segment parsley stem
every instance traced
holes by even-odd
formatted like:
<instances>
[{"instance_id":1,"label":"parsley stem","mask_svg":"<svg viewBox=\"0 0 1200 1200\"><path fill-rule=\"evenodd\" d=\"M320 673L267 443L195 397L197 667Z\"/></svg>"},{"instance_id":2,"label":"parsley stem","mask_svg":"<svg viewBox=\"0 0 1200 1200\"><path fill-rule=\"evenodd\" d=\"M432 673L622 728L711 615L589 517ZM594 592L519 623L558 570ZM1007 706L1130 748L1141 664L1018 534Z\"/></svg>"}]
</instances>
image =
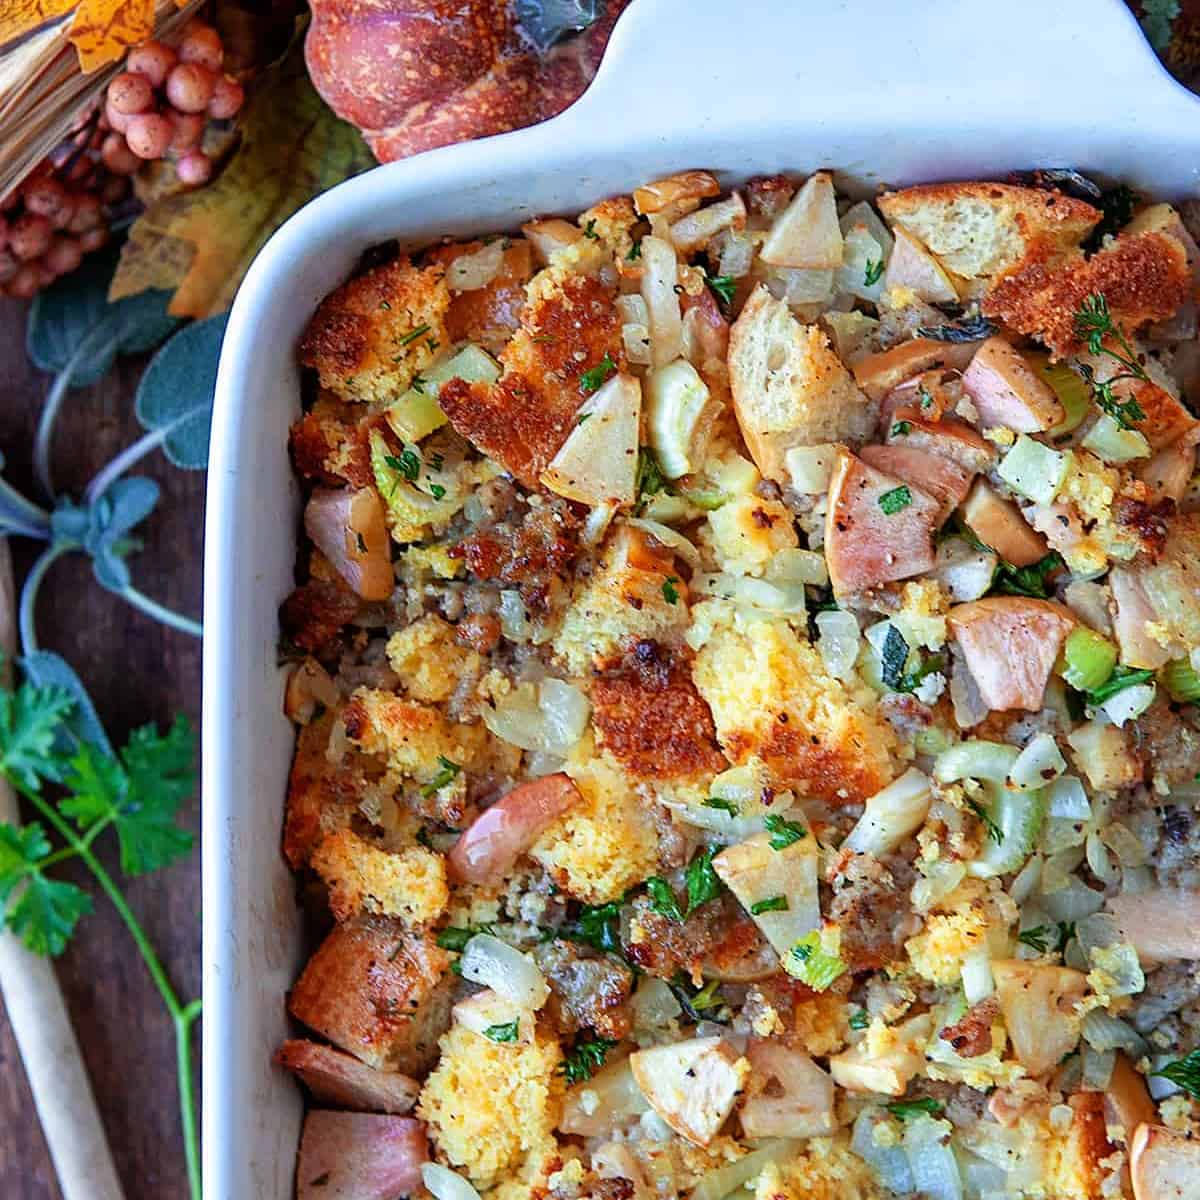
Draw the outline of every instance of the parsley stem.
<instances>
[{"instance_id":1,"label":"parsley stem","mask_svg":"<svg viewBox=\"0 0 1200 1200\"><path fill-rule=\"evenodd\" d=\"M74 854L83 860L125 924L171 1017L175 1029L181 1117L190 1189L192 1200L202 1200L199 1151L192 1080L190 1029L200 1011L200 1000L194 1000L185 1006L180 1001L155 950L140 923L130 908L121 890L93 853L88 842L79 836L51 804L10 772L2 771L8 782L56 831Z\"/></svg>"},{"instance_id":2,"label":"parsley stem","mask_svg":"<svg viewBox=\"0 0 1200 1200\"><path fill-rule=\"evenodd\" d=\"M169 426L145 434L112 459L99 471L86 488L85 501L90 505L106 492L120 477L138 462L163 444L170 430Z\"/></svg>"},{"instance_id":3,"label":"parsley stem","mask_svg":"<svg viewBox=\"0 0 1200 1200\"><path fill-rule=\"evenodd\" d=\"M173 610L151 599L130 585L117 594L136 608L166 625L198 638L202 637L203 629L200 623Z\"/></svg>"},{"instance_id":4,"label":"parsley stem","mask_svg":"<svg viewBox=\"0 0 1200 1200\"><path fill-rule=\"evenodd\" d=\"M27 656L38 650L35 625L35 609L38 590L50 568L57 559L74 549L73 543L55 542L48 546L36 560L27 577L22 588L19 609L19 629L22 653Z\"/></svg>"},{"instance_id":5,"label":"parsley stem","mask_svg":"<svg viewBox=\"0 0 1200 1200\"><path fill-rule=\"evenodd\" d=\"M64 847L41 859L38 863L39 869L44 870L63 861L78 856L78 851L72 847Z\"/></svg>"}]
</instances>

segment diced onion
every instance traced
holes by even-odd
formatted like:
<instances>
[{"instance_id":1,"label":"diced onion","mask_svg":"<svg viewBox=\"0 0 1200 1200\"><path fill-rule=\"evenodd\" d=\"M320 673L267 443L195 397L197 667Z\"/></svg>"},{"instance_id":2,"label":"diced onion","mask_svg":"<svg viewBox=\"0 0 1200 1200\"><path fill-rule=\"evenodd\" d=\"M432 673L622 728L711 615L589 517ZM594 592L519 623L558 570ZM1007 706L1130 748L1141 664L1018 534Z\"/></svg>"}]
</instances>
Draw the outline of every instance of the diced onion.
<instances>
[{"instance_id":1,"label":"diced onion","mask_svg":"<svg viewBox=\"0 0 1200 1200\"><path fill-rule=\"evenodd\" d=\"M963 1194L962 1180L949 1142L953 1129L949 1122L921 1114L905 1120L904 1147L914 1181L914 1190L930 1200L962 1200Z\"/></svg>"},{"instance_id":2,"label":"diced onion","mask_svg":"<svg viewBox=\"0 0 1200 1200\"><path fill-rule=\"evenodd\" d=\"M643 530L676 553L696 571L701 567L700 555L694 544L677 531L662 523L642 518L632 517L626 521L629 525Z\"/></svg>"},{"instance_id":3,"label":"diced onion","mask_svg":"<svg viewBox=\"0 0 1200 1200\"><path fill-rule=\"evenodd\" d=\"M627 359L631 364L647 366L652 362L649 328L646 324L636 323L627 323L621 326L622 339Z\"/></svg>"},{"instance_id":4,"label":"diced onion","mask_svg":"<svg viewBox=\"0 0 1200 1200\"><path fill-rule=\"evenodd\" d=\"M1073 821L1088 821L1092 815L1091 806L1082 783L1075 775L1062 775L1051 784L1047 791L1048 807L1048 815L1053 818L1060 818Z\"/></svg>"},{"instance_id":5,"label":"diced onion","mask_svg":"<svg viewBox=\"0 0 1200 1200\"><path fill-rule=\"evenodd\" d=\"M922 825L929 810L931 796L929 777L915 768L911 768L879 792L867 799L863 814L842 844L842 848L883 858Z\"/></svg>"},{"instance_id":6,"label":"diced onion","mask_svg":"<svg viewBox=\"0 0 1200 1200\"><path fill-rule=\"evenodd\" d=\"M1113 822L1100 831L1099 836L1104 843L1116 856L1122 867L1139 867L1145 864L1147 855L1146 848L1140 840L1127 826L1120 822Z\"/></svg>"},{"instance_id":7,"label":"diced onion","mask_svg":"<svg viewBox=\"0 0 1200 1200\"><path fill-rule=\"evenodd\" d=\"M1034 892L1040 883L1043 863L1042 857L1038 854L1033 854L1014 878L1009 889L1009 896L1019 905L1024 903Z\"/></svg>"},{"instance_id":8,"label":"diced onion","mask_svg":"<svg viewBox=\"0 0 1200 1200\"><path fill-rule=\"evenodd\" d=\"M440 1164L432 1162L426 1162L421 1165L421 1177L425 1187L436 1200L481 1200L478 1191L460 1174Z\"/></svg>"},{"instance_id":9,"label":"diced onion","mask_svg":"<svg viewBox=\"0 0 1200 1200\"><path fill-rule=\"evenodd\" d=\"M1076 921L1097 911L1102 907L1104 900L1103 894L1088 887L1076 878L1072 878L1061 887L1051 891L1044 890L1040 898L1040 903L1051 920L1067 922ZM1043 881L1043 890L1047 885Z\"/></svg>"},{"instance_id":10,"label":"diced onion","mask_svg":"<svg viewBox=\"0 0 1200 1200\"><path fill-rule=\"evenodd\" d=\"M827 564L822 554L809 550L793 548L786 548L776 552L768 563L764 572L765 578L772 582L792 584L811 585L821 587L828 585L829 579Z\"/></svg>"},{"instance_id":11,"label":"diced onion","mask_svg":"<svg viewBox=\"0 0 1200 1200\"><path fill-rule=\"evenodd\" d=\"M502 633L507 640L517 643L525 643L530 640L531 632L529 621L522 598L517 590L504 590L500 592L499 609Z\"/></svg>"},{"instance_id":12,"label":"diced onion","mask_svg":"<svg viewBox=\"0 0 1200 1200\"><path fill-rule=\"evenodd\" d=\"M979 599L991 588L999 561L996 555L972 547L965 539L952 537L947 539L938 547L933 575L949 593L954 602L963 603Z\"/></svg>"},{"instance_id":13,"label":"diced onion","mask_svg":"<svg viewBox=\"0 0 1200 1200\"><path fill-rule=\"evenodd\" d=\"M882 292L883 284L883 266L886 255L884 248L864 225L857 224L849 227L843 226L844 241L842 266L836 270L835 283L838 290L868 301L877 302ZM873 282L866 282L869 276Z\"/></svg>"},{"instance_id":14,"label":"diced onion","mask_svg":"<svg viewBox=\"0 0 1200 1200\"><path fill-rule=\"evenodd\" d=\"M1083 852L1078 849L1066 849L1050 855L1045 861L1042 876L1041 892L1043 896L1063 889L1071 883L1073 873L1083 860Z\"/></svg>"},{"instance_id":15,"label":"diced onion","mask_svg":"<svg viewBox=\"0 0 1200 1200\"><path fill-rule=\"evenodd\" d=\"M614 302L614 306L624 323L649 325L649 310L643 297L638 293L619 295Z\"/></svg>"},{"instance_id":16,"label":"diced onion","mask_svg":"<svg viewBox=\"0 0 1200 1200\"><path fill-rule=\"evenodd\" d=\"M446 278L452 291L464 291L475 290L485 287L496 277L501 267L504 250L503 240L497 239L470 254L459 256L450 263Z\"/></svg>"},{"instance_id":17,"label":"diced onion","mask_svg":"<svg viewBox=\"0 0 1200 1200\"><path fill-rule=\"evenodd\" d=\"M1051 734L1044 732L1035 736L1020 753L1010 772L1009 778L1011 783L1021 790L1029 790L1043 787L1054 780L1065 771L1067 764Z\"/></svg>"},{"instance_id":18,"label":"diced onion","mask_svg":"<svg viewBox=\"0 0 1200 1200\"><path fill-rule=\"evenodd\" d=\"M1125 1050L1136 1060L1148 1053L1149 1045L1141 1035L1123 1020L1102 1009L1092 1009L1084 1017L1082 1023L1082 1035L1089 1045L1100 1051Z\"/></svg>"},{"instance_id":19,"label":"diced onion","mask_svg":"<svg viewBox=\"0 0 1200 1200\"><path fill-rule=\"evenodd\" d=\"M875 1169L881 1185L891 1193L908 1194L915 1190L913 1175L903 1148L898 1145L887 1146L876 1143L873 1130L883 1115L878 1109L865 1108L854 1122L850 1149Z\"/></svg>"},{"instance_id":20,"label":"diced onion","mask_svg":"<svg viewBox=\"0 0 1200 1200\"><path fill-rule=\"evenodd\" d=\"M1100 1051L1086 1043L1082 1050L1082 1080L1085 1090L1104 1091L1110 1082L1116 1059L1115 1050Z\"/></svg>"},{"instance_id":21,"label":"diced onion","mask_svg":"<svg viewBox=\"0 0 1200 1200\"><path fill-rule=\"evenodd\" d=\"M995 989L987 948L973 951L964 957L961 970L961 975L965 998L968 1005L973 1005L991 995Z\"/></svg>"},{"instance_id":22,"label":"diced onion","mask_svg":"<svg viewBox=\"0 0 1200 1200\"><path fill-rule=\"evenodd\" d=\"M885 254L890 254L893 244L893 238L891 232L868 201L859 201L849 208L839 220L839 226L844 234L855 226L862 226L881 247Z\"/></svg>"},{"instance_id":23,"label":"diced onion","mask_svg":"<svg viewBox=\"0 0 1200 1200\"><path fill-rule=\"evenodd\" d=\"M926 873L923 877L917 879L912 889L912 900L914 908L921 912L927 911L957 888L966 876L966 866L961 860L937 859L924 868Z\"/></svg>"},{"instance_id":24,"label":"diced onion","mask_svg":"<svg viewBox=\"0 0 1200 1200\"><path fill-rule=\"evenodd\" d=\"M790 306L827 303L833 297L834 283L834 273L832 269L815 269L776 267L771 270L767 281L769 289Z\"/></svg>"},{"instance_id":25,"label":"diced onion","mask_svg":"<svg viewBox=\"0 0 1200 1200\"><path fill-rule=\"evenodd\" d=\"M563 1132L586 1137L602 1136L633 1117L639 1117L649 1110L649 1105L634 1078L628 1056L608 1063L590 1079L568 1090L564 1098L563 1113L558 1125Z\"/></svg>"},{"instance_id":26,"label":"diced onion","mask_svg":"<svg viewBox=\"0 0 1200 1200\"><path fill-rule=\"evenodd\" d=\"M740 194L735 191L727 198L709 205L683 217L670 227L670 236L676 247L686 256L690 256L707 245L710 240L721 230L745 224L746 210Z\"/></svg>"},{"instance_id":27,"label":"diced onion","mask_svg":"<svg viewBox=\"0 0 1200 1200\"><path fill-rule=\"evenodd\" d=\"M590 714L590 702L579 689L560 680L547 678L539 685L523 684L501 698L494 709L484 706L482 716L485 726L497 737L521 748L565 757L585 732Z\"/></svg>"},{"instance_id":28,"label":"diced onion","mask_svg":"<svg viewBox=\"0 0 1200 1200\"><path fill-rule=\"evenodd\" d=\"M1084 437L1081 444L1083 448L1090 451L1108 463L1119 464L1141 458L1148 458L1151 454L1149 443L1143 434L1136 430L1124 429L1107 413L1102 413Z\"/></svg>"},{"instance_id":29,"label":"diced onion","mask_svg":"<svg viewBox=\"0 0 1200 1200\"><path fill-rule=\"evenodd\" d=\"M762 1144L750 1153L703 1176L690 1194L690 1200L723 1200L736 1190L745 1187L758 1177L769 1163L786 1161L802 1142L796 1139L773 1139Z\"/></svg>"},{"instance_id":30,"label":"diced onion","mask_svg":"<svg viewBox=\"0 0 1200 1200\"><path fill-rule=\"evenodd\" d=\"M744 230L731 230L719 235L720 253L718 275L740 279L751 272L756 244L752 235Z\"/></svg>"},{"instance_id":31,"label":"diced onion","mask_svg":"<svg viewBox=\"0 0 1200 1200\"><path fill-rule=\"evenodd\" d=\"M549 988L542 973L530 957L490 934L480 933L467 942L460 961L462 978L485 985L522 1008L535 1011L544 1005L549 995Z\"/></svg>"},{"instance_id":32,"label":"diced onion","mask_svg":"<svg viewBox=\"0 0 1200 1200\"><path fill-rule=\"evenodd\" d=\"M630 1003L634 1021L634 1036L640 1045L649 1045L668 1038L672 1021L679 1017L682 1011L680 1004L666 982L653 977L642 977Z\"/></svg>"},{"instance_id":33,"label":"diced onion","mask_svg":"<svg viewBox=\"0 0 1200 1200\"><path fill-rule=\"evenodd\" d=\"M835 444L791 447L785 454L785 465L795 491L806 494L823 493L827 491L833 467L839 451L839 446Z\"/></svg>"},{"instance_id":34,"label":"diced onion","mask_svg":"<svg viewBox=\"0 0 1200 1200\"><path fill-rule=\"evenodd\" d=\"M1152 704L1156 694L1156 686L1152 683L1134 685L1123 689L1105 701L1101 706L1102 710L1115 725L1120 726L1144 713Z\"/></svg>"},{"instance_id":35,"label":"diced onion","mask_svg":"<svg viewBox=\"0 0 1200 1200\"><path fill-rule=\"evenodd\" d=\"M508 1025L516 1020L522 1027L515 1041L528 1042L532 1034L532 1023L527 1010L522 1008L509 999L489 990L484 990L457 1003L453 1009L454 1021L477 1034L484 1035L488 1029L497 1025Z\"/></svg>"},{"instance_id":36,"label":"diced onion","mask_svg":"<svg viewBox=\"0 0 1200 1200\"><path fill-rule=\"evenodd\" d=\"M678 263L673 246L660 238L648 234L641 242L643 271L641 283L641 293L647 305L651 344L651 361L654 366L662 366L682 355L682 320L678 295L675 290L678 279Z\"/></svg>"},{"instance_id":37,"label":"diced onion","mask_svg":"<svg viewBox=\"0 0 1200 1200\"><path fill-rule=\"evenodd\" d=\"M853 673L860 649L860 632L857 620L853 614L842 610L817 612L815 619L818 635L818 650L827 669L834 677L842 681L848 680Z\"/></svg>"}]
</instances>

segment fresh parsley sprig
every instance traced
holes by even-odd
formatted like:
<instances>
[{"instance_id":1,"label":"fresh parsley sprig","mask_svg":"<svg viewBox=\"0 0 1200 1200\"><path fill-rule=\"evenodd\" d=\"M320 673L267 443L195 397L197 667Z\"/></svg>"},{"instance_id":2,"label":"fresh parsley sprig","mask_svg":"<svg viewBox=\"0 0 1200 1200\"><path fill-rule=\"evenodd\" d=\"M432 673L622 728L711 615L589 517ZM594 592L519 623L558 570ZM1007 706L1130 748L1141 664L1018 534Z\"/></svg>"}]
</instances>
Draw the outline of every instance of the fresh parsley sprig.
<instances>
[{"instance_id":1,"label":"fresh parsley sprig","mask_svg":"<svg viewBox=\"0 0 1200 1200\"><path fill-rule=\"evenodd\" d=\"M130 876L161 869L190 852L194 836L176 822L180 804L194 789L195 735L181 718L163 735L150 725L134 731L121 752L113 755L84 692L77 699L65 686L38 686L28 681L0 692L0 774L40 818L22 826L0 822L0 903L3 921L33 954L56 956L64 951L82 918L92 910L92 897L77 884L48 877L49 868L74 857L84 864L127 928L173 1021L178 1049L180 1104L190 1183L195 1197L200 1195L199 1143L194 1104L190 1047L191 1029L200 1013L201 1001L182 1002L118 883L92 850L97 838L109 828L116 834L122 871ZM63 845L53 850L48 831L55 833ZM48 785L57 789L53 799L47 792ZM61 670L74 681L64 663Z\"/></svg>"},{"instance_id":2,"label":"fresh parsley sprig","mask_svg":"<svg viewBox=\"0 0 1200 1200\"><path fill-rule=\"evenodd\" d=\"M1200 1099L1200 1047L1191 1051L1185 1058L1170 1063L1151 1074L1168 1079L1196 1099Z\"/></svg>"},{"instance_id":3,"label":"fresh parsley sprig","mask_svg":"<svg viewBox=\"0 0 1200 1200\"><path fill-rule=\"evenodd\" d=\"M587 1081L602 1066L609 1051L617 1045L616 1041L601 1037L578 1039L566 1054L559 1067L559 1071L569 1086Z\"/></svg>"}]
</instances>

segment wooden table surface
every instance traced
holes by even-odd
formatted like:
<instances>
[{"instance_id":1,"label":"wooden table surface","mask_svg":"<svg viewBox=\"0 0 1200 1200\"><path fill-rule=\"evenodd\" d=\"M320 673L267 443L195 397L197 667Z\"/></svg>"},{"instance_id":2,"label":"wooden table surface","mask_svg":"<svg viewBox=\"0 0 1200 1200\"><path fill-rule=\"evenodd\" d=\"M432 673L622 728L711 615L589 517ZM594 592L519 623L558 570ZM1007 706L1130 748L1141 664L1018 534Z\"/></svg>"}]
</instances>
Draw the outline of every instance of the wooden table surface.
<instances>
[{"instance_id":1,"label":"wooden table surface","mask_svg":"<svg viewBox=\"0 0 1200 1200\"><path fill-rule=\"evenodd\" d=\"M101 895L57 967L122 1182L129 1200L186 1200L187 1186L175 1091L174 1040L170 1020L121 922ZM99 586L85 557L60 559L41 589L37 625L40 644L63 653L87 685L115 742L122 743L130 729L151 720L163 724L181 711L198 726L201 690L200 641L157 624ZM139 531L146 547L130 561L135 583L145 593L186 614L201 615L204 475L178 471L156 454L136 469L162 486L160 506ZM126 360L97 386L71 392L57 427L54 480L60 489L78 497L93 473L141 433L131 405L140 360ZM182 998L199 995L201 919L199 846L191 857L162 872L128 882L127 894ZM7 1019L0 1012L0 1196L7 1200L59 1200L59 1192ZM0 298L0 449L6 461L4 477L30 496L32 435L49 378L29 364L24 351L26 306ZM39 549L32 542L13 540L18 583ZM60 875L96 892L87 872L65 863ZM185 824L199 834L199 791L182 812ZM101 859L119 876L113 839L101 838Z\"/></svg>"}]
</instances>

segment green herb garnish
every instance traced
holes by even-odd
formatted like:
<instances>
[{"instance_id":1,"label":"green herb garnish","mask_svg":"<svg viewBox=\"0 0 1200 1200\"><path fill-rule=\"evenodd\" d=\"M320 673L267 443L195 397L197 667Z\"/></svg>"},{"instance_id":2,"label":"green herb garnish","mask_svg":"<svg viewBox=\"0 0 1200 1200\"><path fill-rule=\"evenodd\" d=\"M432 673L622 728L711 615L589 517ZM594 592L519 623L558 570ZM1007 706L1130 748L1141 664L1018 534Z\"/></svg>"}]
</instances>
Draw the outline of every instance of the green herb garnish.
<instances>
[{"instance_id":1,"label":"green herb garnish","mask_svg":"<svg viewBox=\"0 0 1200 1200\"><path fill-rule=\"evenodd\" d=\"M686 869L687 905L687 916L702 905L718 897L722 889L723 885L711 863L717 848L709 847L698 852Z\"/></svg>"},{"instance_id":2,"label":"green herb garnish","mask_svg":"<svg viewBox=\"0 0 1200 1200\"><path fill-rule=\"evenodd\" d=\"M1185 1058L1169 1063L1159 1070L1152 1072L1153 1076L1159 1076L1167 1079L1181 1088L1195 1098L1200 1100L1200 1047L1191 1051Z\"/></svg>"},{"instance_id":3,"label":"green herb garnish","mask_svg":"<svg viewBox=\"0 0 1200 1200\"><path fill-rule=\"evenodd\" d=\"M989 837L998 844L1004 842L1004 832L994 820L985 806L979 801L972 799L966 799L967 806L972 812L985 826Z\"/></svg>"},{"instance_id":4,"label":"green herb garnish","mask_svg":"<svg viewBox=\"0 0 1200 1200\"><path fill-rule=\"evenodd\" d=\"M733 301L737 285L736 279L730 275L720 276L714 276L706 274L706 282L723 306L728 307Z\"/></svg>"},{"instance_id":5,"label":"green herb garnish","mask_svg":"<svg viewBox=\"0 0 1200 1200\"><path fill-rule=\"evenodd\" d=\"M1046 953L1049 945L1048 939L1054 931L1048 926L1042 924L1022 931L1018 932L1018 941L1042 954Z\"/></svg>"},{"instance_id":6,"label":"green herb garnish","mask_svg":"<svg viewBox=\"0 0 1200 1200\"><path fill-rule=\"evenodd\" d=\"M754 916L769 912L789 911L789 903L787 897L781 894L752 903L749 912Z\"/></svg>"},{"instance_id":7,"label":"green herb garnish","mask_svg":"<svg viewBox=\"0 0 1200 1200\"><path fill-rule=\"evenodd\" d=\"M597 219L593 218L588 220L583 231L584 238L593 240L599 240L599 235L595 232L596 220Z\"/></svg>"},{"instance_id":8,"label":"green herb garnish","mask_svg":"<svg viewBox=\"0 0 1200 1200\"><path fill-rule=\"evenodd\" d=\"M944 1107L941 1102L931 1097L927 1097L908 1101L896 1101L886 1104L888 1111L902 1120L924 1114L925 1115L935 1116L941 1113Z\"/></svg>"},{"instance_id":9,"label":"green herb garnish","mask_svg":"<svg viewBox=\"0 0 1200 1200\"><path fill-rule=\"evenodd\" d=\"M867 1028L870 1024L870 1017L865 1009L858 1009L851 1013L848 1019L849 1028L859 1031Z\"/></svg>"},{"instance_id":10,"label":"green herb garnish","mask_svg":"<svg viewBox=\"0 0 1200 1200\"><path fill-rule=\"evenodd\" d=\"M630 249L626 256L626 261L636 261L641 258L642 254L641 245L641 239L637 239L633 241Z\"/></svg>"},{"instance_id":11,"label":"green herb garnish","mask_svg":"<svg viewBox=\"0 0 1200 1200\"><path fill-rule=\"evenodd\" d=\"M422 324L397 340L400 346L407 346L429 333L431 327L427 324Z\"/></svg>"},{"instance_id":12,"label":"green herb garnish","mask_svg":"<svg viewBox=\"0 0 1200 1200\"><path fill-rule=\"evenodd\" d=\"M586 394L594 392L616 371L616 365L607 351L601 362L581 375L579 381L580 391Z\"/></svg>"},{"instance_id":13,"label":"green herb garnish","mask_svg":"<svg viewBox=\"0 0 1200 1200\"><path fill-rule=\"evenodd\" d=\"M677 585L679 581L677 577L671 576L666 579L662 585L662 594L667 603L674 605L679 601L679 593Z\"/></svg>"},{"instance_id":14,"label":"green herb garnish","mask_svg":"<svg viewBox=\"0 0 1200 1200\"><path fill-rule=\"evenodd\" d=\"M644 882L653 910L661 915L677 921L683 921L683 915L679 907L677 899L673 890L667 881L657 876L651 876Z\"/></svg>"},{"instance_id":15,"label":"green herb garnish","mask_svg":"<svg viewBox=\"0 0 1200 1200\"><path fill-rule=\"evenodd\" d=\"M739 810L736 804L729 800L717 797L710 796L703 800L703 805L710 808L720 810L735 818L739 815Z\"/></svg>"},{"instance_id":16,"label":"green herb garnish","mask_svg":"<svg viewBox=\"0 0 1200 1200\"><path fill-rule=\"evenodd\" d=\"M909 654L909 645L895 625L889 624L880 650L881 676L882 681L889 689L898 690L904 675L904 670Z\"/></svg>"},{"instance_id":17,"label":"green herb garnish","mask_svg":"<svg viewBox=\"0 0 1200 1200\"><path fill-rule=\"evenodd\" d=\"M1124 380L1148 381L1148 376L1119 325L1113 322L1105 295L1098 292L1087 297L1074 315L1074 328L1077 337L1086 342L1089 352L1094 355L1104 355L1116 361L1124 369L1103 384L1096 381L1093 369L1087 364L1079 363L1079 369L1091 387L1098 405L1122 429L1131 429L1147 415L1135 399L1120 402L1113 391L1114 385ZM1120 349L1112 349L1105 341L1110 338L1116 341Z\"/></svg>"},{"instance_id":18,"label":"green herb garnish","mask_svg":"<svg viewBox=\"0 0 1200 1200\"><path fill-rule=\"evenodd\" d=\"M462 766L439 754L438 761L440 769L433 779L421 788L421 796L427 798L431 796L454 780L462 772Z\"/></svg>"},{"instance_id":19,"label":"green herb garnish","mask_svg":"<svg viewBox=\"0 0 1200 1200\"><path fill-rule=\"evenodd\" d=\"M907 420L901 420L894 423L891 428L891 436L896 437L910 435L912 428L912 423Z\"/></svg>"},{"instance_id":20,"label":"green herb garnish","mask_svg":"<svg viewBox=\"0 0 1200 1200\"><path fill-rule=\"evenodd\" d=\"M507 1023L491 1025L484 1029L484 1036L493 1042L502 1043L511 1043L517 1041L519 1033L519 1018Z\"/></svg>"},{"instance_id":21,"label":"green herb garnish","mask_svg":"<svg viewBox=\"0 0 1200 1200\"><path fill-rule=\"evenodd\" d=\"M1017 567L1005 561L999 562L991 591L996 593L1046 599L1051 595L1050 576L1065 564L1059 552L1052 551L1041 559L1027 567Z\"/></svg>"},{"instance_id":22,"label":"green herb garnish","mask_svg":"<svg viewBox=\"0 0 1200 1200\"><path fill-rule=\"evenodd\" d=\"M879 506L886 515L894 515L910 505L912 501L912 493L906 485L901 485L880 495L878 500Z\"/></svg>"},{"instance_id":23,"label":"green herb garnish","mask_svg":"<svg viewBox=\"0 0 1200 1200\"><path fill-rule=\"evenodd\" d=\"M768 814L764 819L764 824L766 831L772 834L769 843L771 849L778 851L782 850L794 844L807 836L807 830L797 823L788 820L780 814Z\"/></svg>"},{"instance_id":24,"label":"green herb garnish","mask_svg":"<svg viewBox=\"0 0 1200 1200\"><path fill-rule=\"evenodd\" d=\"M583 905L576 919L564 927L561 936L606 952L622 955L620 936L620 915L621 901L612 901L602 905Z\"/></svg>"},{"instance_id":25,"label":"green herb garnish","mask_svg":"<svg viewBox=\"0 0 1200 1200\"><path fill-rule=\"evenodd\" d=\"M446 493L446 489L443 485L432 483L429 486L429 493L435 500L439 500L443 499Z\"/></svg>"},{"instance_id":26,"label":"green herb garnish","mask_svg":"<svg viewBox=\"0 0 1200 1200\"><path fill-rule=\"evenodd\" d=\"M1154 680L1154 671L1147 669L1135 669L1121 665L1117 665L1107 680L1096 688L1085 693L1088 703L1094 707L1098 707L1112 697L1127 688Z\"/></svg>"},{"instance_id":27,"label":"green herb garnish","mask_svg":"<svg viewBox=\"0 0 1200 1200\"><path fill-rule=\"evenodd\" d=\"M574 1085L587 1081L602 1066L609 1051L618 1044L615 1041L600 1037L578 1040L567 1053L559 1068L568 1085Z\"/></svg>"},{"instance_id":28,"label":"green herb garnish","mask_svg":"<svg viewBox=\"0 0 1200 1200\"><path fill-rule=\"evenodd\" d=\"M870 261L867 262L864 273L864 286L870 287L879 281L883 273L884 267L884 262L882 258L878 260Z\"/></svg>"},{"instance_id":29,"label":"green herb garnish","mask_svg":"<svg viewBox=\"0 0 1200 1200\"><path fill-rule=\"evenodd\" d=\"M387 466L399 472L406 479L411 482L415 482L420 474L421 462L416 452L409 449L404 449L399 456L385 455L384 460Z\"/></svg>"}]
</instances>

